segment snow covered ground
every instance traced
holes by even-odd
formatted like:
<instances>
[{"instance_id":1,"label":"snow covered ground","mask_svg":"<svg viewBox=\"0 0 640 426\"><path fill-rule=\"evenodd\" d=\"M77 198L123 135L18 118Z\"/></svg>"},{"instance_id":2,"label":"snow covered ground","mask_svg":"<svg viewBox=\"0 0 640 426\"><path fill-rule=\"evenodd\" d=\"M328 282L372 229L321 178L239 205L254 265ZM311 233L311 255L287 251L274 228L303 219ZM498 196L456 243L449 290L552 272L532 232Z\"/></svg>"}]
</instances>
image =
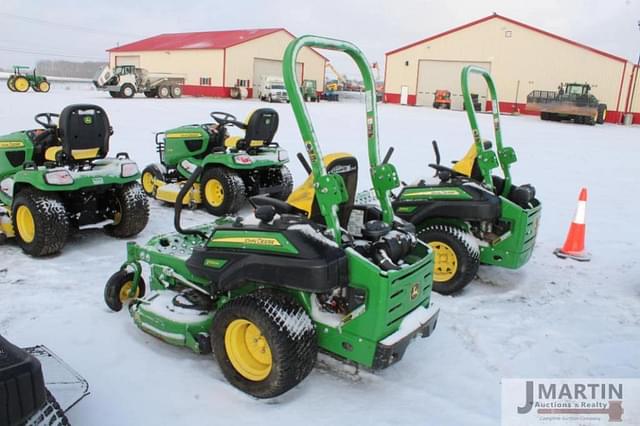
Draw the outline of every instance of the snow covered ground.
<instances>
[{"instance_id":1,"label":"snow covered ground","mask_svg":"<svg viewBox=\"0 0 640 426\"><path fill-rule=\"evenodd\" d=\"M349 375L339 366L316 368L300 386L271 402L252 399L227 384L217 364L208 356L198 356L185 349L173 347L139 331L125 312L111 313L103 303L103 285L125 258L124 242L107 237L99 230L80 233L72 238L59 256L45 259L30 259L12 242L0 247L0 333L22 347L43 343L85 376L92 394L70 411L72 425L271 424L371 424L494 425L500 422L500 379L514 377L605 377L640 378L640 229L636 222L640 208L638 189L638 155L640 151L640 128L606 125L593 127L541 121L537 117L502 117L505 142L516 149L520 161L513 168L516 183L534 183L544 207L536 251L528 265L517 271L481 267L478 278L456 297L433 296L441 311L437 330L430 338L417 340L409 347L403 361L382 372ZM141 167L156 160L154 133L182 124L207 121L209 111L228 111L240 117L261 104L256 102L187 97L175 100L145 99L110 99L106 93L78 89L64 90L54 86L50 94L0 92L0 133L36 126L31 117L40 111L58 112L69 103L96 103L106 108L115 131L110 152L128 151ZM382 152L390 145L397 149L392 159L405 182L432 175L431 139L438 139L445 162L462 156L472 139L464 113L388 105L379 106ZM368 188L363 105L356 103L308 104L324 152L347 151L357 154L361 165L360 189ZM581 185L590 189L587 211L587 248L594 254L592 263L580 263L556 258L551 252L564 241ZM282 117L277 139L292 155L303 149L289 104L274 105ZM143 243L155 234L172 230L172 210L153 201L150 224L136 240ZM185 223L198 223L211 219L204 211L185 212ZM303 168L294 160L290 165L297 183L304 178ZM480 120L488 127L488 115Z\"/></svg>"}]
</instances>

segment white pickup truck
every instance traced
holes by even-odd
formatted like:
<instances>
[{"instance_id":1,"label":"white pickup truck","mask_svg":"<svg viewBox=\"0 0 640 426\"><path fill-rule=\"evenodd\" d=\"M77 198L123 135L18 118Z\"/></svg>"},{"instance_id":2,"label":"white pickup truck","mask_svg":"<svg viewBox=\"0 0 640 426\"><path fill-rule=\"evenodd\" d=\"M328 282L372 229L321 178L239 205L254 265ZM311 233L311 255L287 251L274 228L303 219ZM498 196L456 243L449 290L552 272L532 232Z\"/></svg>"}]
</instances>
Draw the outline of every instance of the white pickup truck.
<instances>
[{"instance_id":1,"label":"white pickup truck","mask_svg":"<svg viewBox=\"0 0 640 426\"><path fill-rule=\"evenodd\" d=\"M258 96L262 101L277 102L289 102L288 95L282 78L271 76L264 76L261 80L257 88L258 90Z\"/></svg>"}]
</instances>

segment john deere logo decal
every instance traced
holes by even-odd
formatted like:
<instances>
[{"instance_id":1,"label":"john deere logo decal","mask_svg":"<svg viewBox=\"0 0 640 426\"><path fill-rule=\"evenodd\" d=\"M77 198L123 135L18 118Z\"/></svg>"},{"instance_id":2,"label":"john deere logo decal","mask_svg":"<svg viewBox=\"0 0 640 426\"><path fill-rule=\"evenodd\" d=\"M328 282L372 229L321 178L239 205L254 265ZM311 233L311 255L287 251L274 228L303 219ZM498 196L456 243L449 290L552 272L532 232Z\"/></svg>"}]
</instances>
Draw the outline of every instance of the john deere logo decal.
<instances>
[{"instance_id":1,"label":"john deere logo decal","mask_svg":"<svg viewBox=\"0 0 640 426\"><path fill-rule=\"evenodd\" d=\"M272 246L281 246L280 242L274 238L250 237L224 237L212 239L212 242L221 243L231 243L247 245Z\"/></svg>"},{"instance_id":2,"label":"john deere logo decal","mask_svg":"<svg viewBox=\"0 0 640 426\"><path fill-rule=\"evenodd\" d=\"M92 116L88 115L84 116L83 115L83 120L84 124L89 125L91 125L93 123L93 119Z\"/></svg>"},{"instance_id":3,"label":"john deere logo decal","mask_svg":"<svg viewBox=\"0 0 640 426\"><path fill-rule=\"evenodd\" d=\"M412 286L410 294L410 299L413 300L417 298L420 292L420 287L418 283L417 283Z\"/></svg>"},{"instance_id":4,"label":"john deere logo decal","mask_svg":"<svg viewBox=\"0 0 640 426\"><path fill-rule=\"evenodd\" d=\"M19 148L24 146L24 143L20 141L2 141L4 142L0 142L0 148Z\"/></svg>"}]
</instances>

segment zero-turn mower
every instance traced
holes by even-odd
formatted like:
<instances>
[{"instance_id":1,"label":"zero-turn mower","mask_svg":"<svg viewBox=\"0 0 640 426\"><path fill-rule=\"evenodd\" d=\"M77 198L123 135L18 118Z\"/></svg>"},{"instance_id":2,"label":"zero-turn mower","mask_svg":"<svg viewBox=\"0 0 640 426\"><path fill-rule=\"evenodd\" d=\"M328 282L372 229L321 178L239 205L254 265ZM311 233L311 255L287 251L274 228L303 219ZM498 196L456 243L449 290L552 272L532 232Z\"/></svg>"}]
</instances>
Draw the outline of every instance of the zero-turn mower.
<instances>
[{"instance_id":1,"label":"zero-turn mower","mask_svg":"<svg viewBox=\"0 0 640 426\"><path fill-rule=\"evenodd\" d=\"M286 49L283 62L285 83L309 159L311 178L290 199L309 199L308 204L296 204L265 196L254 196L255 218L218 218L214 223L184 230L179 223L183 203L175 203L175 232L156 236L145 245L127 244L127 260L105 285L105 302L116 312L126 305L135 323L140 329L169 343L190 348L197 353L213 353L226 379L235 387L258 398L276 397L302 382L313 368L318 351L372 369L384 368L400 360L413 337L430 335L436 325L438 310L430 305L433 262L432 250L416 239L413 225L394 217L388 193L399 184L395 167L386 160L379 162L375 83L367 60L358 48L347 42L312 36L305 36L292 41ZM358 173L357 160L350 155L336 154L323 158L296 80L296 57L304 46L344 51L354 59L363 74L367 92L366 119L368 128L369 164L380 208L354 205ZM200 165L191 174L178 195L178 200L187 195L204 170ZM148 264L150 273L147 283L142 277L142 263ZM306 205L312 211L308 212L300 207Z\"/></svg>"},{"instance_id":2,"label":"zero-turn mower","mask_svg":"<svg viewBox=\"0 0 640 426\"><path fill-rule=\"evenodd\" d=\"M118 153L115 158L107 158L112 130L106 113L101 107L94 105L70 105L59 114L51 113L39 113L34 120L44 128L20 131L0 137L0 239L14 236L23 251L34 256L42 256L56 253L65 245L68 235L74 230L92 227L103 227L107 233L115 237L128 238L141 232L147 224L149 215L148 200L137 181L140 176L136 163L125 153Z\"/></svg>"},{"instance_id":3,"label":"zero-turn mower","mask_svg":"<svg viewBox=\"0 0 640 426\"><path fill-rule=\"evenodd\" d=\"M294 186L291 174L285 164L289 161L288 153L273 140L278 127L279 119L277 112L270 108L260 108L251 113L245 122L238 121L234 115L222 112L211 112L214 123L187 125L156 134L156 143L161 162L150 165L143 170L141 180L144 190L150 197L174 204L183 185L198 167L202 169L202 174L182 200L183 204L193 207L201 203L211 214L220 216L237 212L244 204L247 197L266 193L285 201ZM229 136L228 127L237 127L245 132L243 136Z\"/></svg>"},{"instance_id":4,"label":"zero-turn mower","mask_svg":"<svg viewBox=\"0 0 640 426\"><path fill-rule=\"evenodd\" d=\"M415 185L405 186L393 202L394 211L400 217L414 224L418 230L417 236L435 251L434 280L434 292L449 294L462 290L475 276L480 264L516 269L527 263L534 248L541 211L541 203L535 196L535 188L527 184L518 186L512 183L510 168L517 158L513 147L503 147L498 99L494 83L488 71L474 66L466 66L461 73L462 91L474 142L464 158L450 168L440 164L440 154L434 140L437 163L428 165L435 169L440 182L436 184L428 184L423 180ZM471 73L480 74L486 80L492 99L492 115L496 147L481 137L468 85L468 78ZM501 168L502 176L491 175L495 168Z\"/></svg>"}]
</instances>

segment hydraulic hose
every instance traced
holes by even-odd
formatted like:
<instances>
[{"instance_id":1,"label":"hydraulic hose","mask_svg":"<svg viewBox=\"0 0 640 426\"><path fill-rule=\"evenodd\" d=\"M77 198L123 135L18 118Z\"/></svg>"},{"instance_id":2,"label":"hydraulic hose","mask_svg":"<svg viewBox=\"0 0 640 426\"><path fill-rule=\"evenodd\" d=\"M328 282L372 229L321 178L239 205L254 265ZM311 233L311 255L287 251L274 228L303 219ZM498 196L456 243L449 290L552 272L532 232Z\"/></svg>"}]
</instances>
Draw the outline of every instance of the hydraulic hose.
<instances>
[{"instance_id":1,"label":"hydraulic hose","mask_svg":"<svg viewBox=\"0 0 640 426\"><path fill-rule=\"evenodd\" d=\"M180 223L181 213L183 205L182 201L188 192L193 188L194 184L201 174L202 172L202 167L197 167L182 187L176 199L176 202L174 208L174 226L177 232L186 235L197 235L205 239L209 238L204 232L192 229L183 229Z\"/></svg>"}]
</instances>

